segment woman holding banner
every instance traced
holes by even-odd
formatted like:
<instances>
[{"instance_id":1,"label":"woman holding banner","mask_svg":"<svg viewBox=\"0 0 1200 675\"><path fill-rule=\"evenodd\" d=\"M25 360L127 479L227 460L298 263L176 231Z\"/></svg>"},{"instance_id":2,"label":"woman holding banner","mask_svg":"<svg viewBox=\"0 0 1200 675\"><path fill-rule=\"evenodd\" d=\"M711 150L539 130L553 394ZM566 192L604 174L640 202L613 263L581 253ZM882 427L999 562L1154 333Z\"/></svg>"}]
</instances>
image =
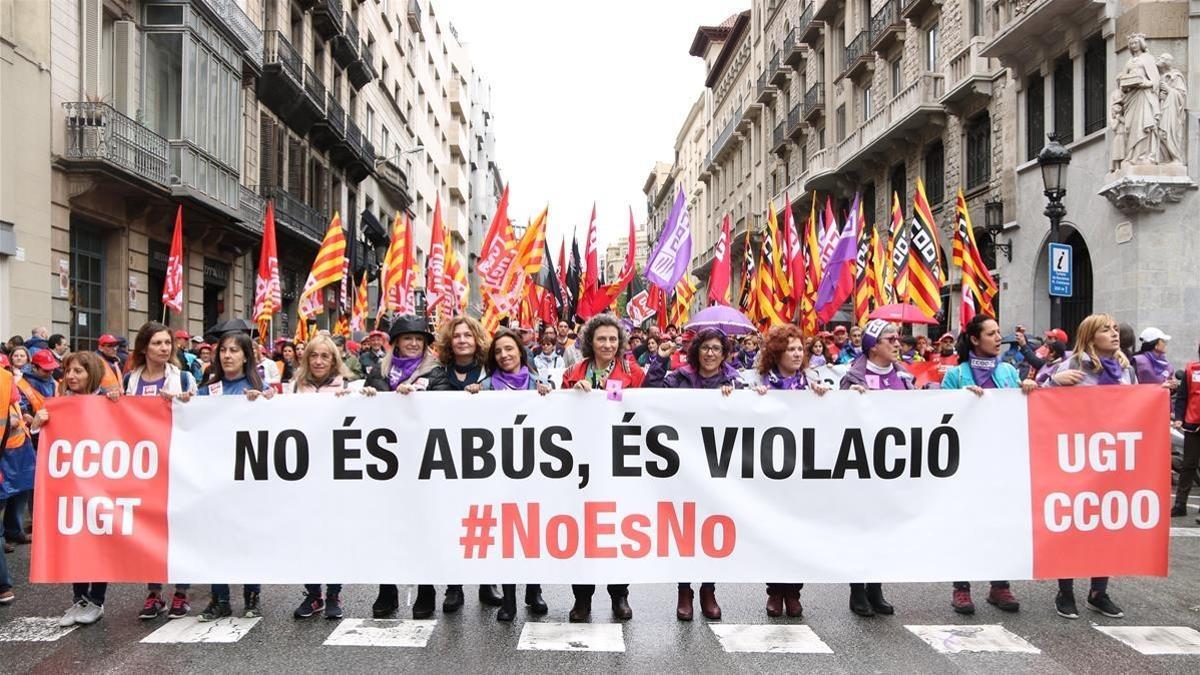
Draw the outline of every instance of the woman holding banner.
<instances>
[{"instance_id":1,"label":"woman holding banner","mask_svg":"<svg viewBox=\"0 0 1200 675\"><path fill-rule=\"evenodd\" d=\"M998 322L980 313L972 318L958 338L956 347L959 365L948 370L943 379L941 389L966 389L981 397L987 389L1019 388L1027 394L1038 387L1032 379L1020 380L1017 369L1010 364L1001 361L1002 335ZM1008 581L991 581L987 602L1005 612L1017 612L1020 606L1012 592ZM970 582L957 580L953 584L952 607L956 613L967 615L974 614L975 608L970 593Z\"/></svg>"},{"instance_id":2,"label":"woman holding banner","mask_svg":"<svg viewBox=\"0 0 1200 675\"><path fill-rule=\"evenodd\" d=\"M481 391L535 391L544 396L552 390L552 386L539 378L529 365L528 353L523 347L519 334L507 328L501 328L493 337L486 353L486 367L490 375L481 383L468 386L467 391L474 393ZM504 584L502 604L496 615L497 621L510 622L516 617L516 584ZM527 584L524 601L532 614L540 616L548 613L548 607L543 598L540 584Z\"/></svg>"},{"instance_id":3,"label":"woman holding banner","mask_svg":"<svg viewBox=\"0 0 1200 675\"><path fill-rule=\"evenodd\" d=\"M1061 364L1047 380L1045 386L1097 386L1138 384L1134 368L1122 350L1119 328L1114 318L1104 314L1093 314L1084 319L1077 330L1075 347L1072 356ZM1123 611L1107 595L1108 577L1093 577L1085 604L1087 608L1111 618L1123 618ZM1074 579L1060 579L1055 604L1058 615L1070 619L1079 618L1073 590Z\"/></svg>"},{"instance_id":4,"label":"woman holding banner","mask_svg":"<svg viewBox=\"0 0 1200 675\"><path fill-rule=\"evenodd\" d=\"M698 332L689 342L686 363L668 372L668 361L674 348L672 343L666 342L661 345L658 354L651 361L647 372L645 386L649 388L693 389L719 389L725 397L743 385L738 372L727 360L730 350L730 344L723 332L714 328L707 328ZM715 582L703 582L700 587L700 602L703 615L711 621L721 620L721 609L715 596ZM681 621L691 621L693 617L693 591L689 582L680 582L678 586L677 619Z\"/></svg>"},{"instance_id":5,"label":"woman holding banner","mask_svg":"<svg viewBox=\"0 0 1200 675\"><path fill-rule=\"evenodd\" d=\"M135 338L133 350L130 357L130 370L123 378L122 387L126 395L137 396L159 396L168 400L177 399L186 403L196 392L196 382L192 374L178 365L182 360L176 353L175 343L171 330L163 324L152 321L142 325ZM183 618L191 611L187 593L191 584L176 584L169 608L162 598L162 583L152 583L147 586L149 592L139 615L140 620L153 620L166 611L169 619Z\"/></svg>"},{"instance_id":6,"label":"woman holding banner","mask_svg":"<svg viewBox=\"0 0 1200 675\"><path fill-rule=\"evenodd\" d=\"M898 367L900 339L896 325L877 319L869 322L864 329L862 339L862 355L854 360L840 382L840 389L851 389L860 393L870 390L911 390L915 387L912 377L906 370ZM894 614L894 607L882 596L882 583L851 583L849 604L850 610L857 615L865 617Z\"/></svg>"},{"instance_id":7,"label":"woman holding banner","mask_svg":"<svg viewBox=\"0 0 1200 675\"><path fill-rule=\"evenodd\" d=\"M437 360L439 364L428 372L428 391L468 391L472 387L477 387L487 378L486 359L489 342L486 332L478 321L468 316L461 315L451 319L440 328L436 341ZM436 601L436 590L433 585L419 584L413 607L414 619L428 619L434 612ZM454 613L464 605L463 585L447 585L442 607L443 613ZM489 606L501 606L501 597L496 585L479 585L478 597L481 604ZM395 612L395 608L386 603L377 608L381 611ZM381 597L386 601L392 601L391 596L383 597L385 593L381 589Z\"/></svg>"},{"instance_id":8,"label":"woman holding banner","mask_svg":"<svg viewBox=\"0 0 1200 675\"><path fill-rule=\"evenodd\" d=\"M274 389L262 379L255 364L256 345L248 334L241 331L223 334L216 344L217 360L208 369L198 388L198 396L241 395L252 401L261 396L268 399L274 395ZM213 584L211 588L211 600L198 619L202 622L210 622L232 615L229 584ZM243 618L255 618L262 616L260 602L261 584L247 584L243 585ZM331 594L328 603L336 606L339 616L341 611L336 595Z\"/></svg>"},{"instance_id":9,"label":"woman holding banner","mask_svg":"<svg viewBox=\"0 0 1200 675\"><path fill-rule=\"evenodd\" d=\"M824 384L809 384L805 372L808 365L809 353L801 330L793 324L783 324L772 328L767 334L757 365L760 381L755 391L764 396L768 391L781 391L810 390L820 396L829 390ZM785 612L791 618L802 616L803 608L800 599L800 592L803 588L803 583L767 583L767 616L774 618L782 616Z\"/></svg>"},{"instance_id":10,"label":"woman holding banner","mask_svg":"<svg viewBox=\"0 0 1200 675\"><path fill-rule=\"evenodd\" d=\"M610 389L637 388L642 386L645 375L640 367L629 363L624 354L627 344L625 329L616 318L608 314L593 316L582 329L578 343L581 360L568 367L563 374L561 388L585 392ZM591 611L591 601L595 591L595 584L573 584L574 604L568 615L571 622L584 622L589 620ZM607 588L611 601L613 617L623 621L632 618L632 611L628 603L628 584L610 584Z\"/></svg>"}]
</instances>

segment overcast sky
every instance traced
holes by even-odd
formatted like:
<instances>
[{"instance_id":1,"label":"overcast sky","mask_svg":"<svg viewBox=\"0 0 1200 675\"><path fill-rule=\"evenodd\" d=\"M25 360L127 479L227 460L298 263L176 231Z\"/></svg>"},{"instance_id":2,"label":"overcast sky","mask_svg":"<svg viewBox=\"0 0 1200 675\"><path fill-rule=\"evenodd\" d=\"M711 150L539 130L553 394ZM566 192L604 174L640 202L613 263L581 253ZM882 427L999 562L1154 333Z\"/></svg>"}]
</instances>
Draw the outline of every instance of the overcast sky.
<instances>
[{"instance_id":1,"label":"overcast sky","mask_svg":"<svg viewBox=\"0 0 1200 675\"><path fill-rule=\"evenodd\" d=\"M550 243L553 251L564 234L577 226L582 240L593 200L596 204L601 247L626 233L630 206L638 223L645 222L645 199L640 190L655 161L672 162L675 137L693 101L703 89L703 61L687 53L698 25L717 25L733 13L749 8L749 0L707 0L575 2L560 0L524 0L515 3L492 0L433 0L437 12L449 17L469 51L471 60L492 85L499 165L504 179L510 186L510 218L522 223L548 202L550 206Z\"/></svg>"}]
</instances>

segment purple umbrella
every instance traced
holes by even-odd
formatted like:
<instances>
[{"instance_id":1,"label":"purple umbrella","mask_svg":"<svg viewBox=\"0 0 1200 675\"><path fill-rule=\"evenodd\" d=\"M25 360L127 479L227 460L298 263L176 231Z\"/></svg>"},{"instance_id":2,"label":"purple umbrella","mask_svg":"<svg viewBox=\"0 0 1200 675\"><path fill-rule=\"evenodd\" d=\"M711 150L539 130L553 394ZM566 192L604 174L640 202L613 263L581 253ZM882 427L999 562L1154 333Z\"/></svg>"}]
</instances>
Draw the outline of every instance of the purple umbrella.
<instances>
[{"instance_id":1,"label":"purple umbrella","mask_svg":"<svg viewBox=\"0 0 1200 675\"><path fill-rule=\"evenodd\" d=\"M706 328L718 328L728 335L739 335L757 332L757 328L746 316L731 307L723 305L714 305L703 310L696 314L685 328L698 331Z\"/></svg>"}]
</instances>

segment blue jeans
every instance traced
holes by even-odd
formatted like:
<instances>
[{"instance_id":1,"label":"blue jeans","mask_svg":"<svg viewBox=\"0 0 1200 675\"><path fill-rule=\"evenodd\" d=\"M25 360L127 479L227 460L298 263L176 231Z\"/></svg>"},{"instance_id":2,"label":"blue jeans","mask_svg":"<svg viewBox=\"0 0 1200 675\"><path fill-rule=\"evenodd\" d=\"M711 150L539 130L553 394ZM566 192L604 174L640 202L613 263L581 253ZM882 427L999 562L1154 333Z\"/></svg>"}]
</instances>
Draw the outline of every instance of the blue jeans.
<instances>
[{"instance_id":1,"label":"blue jeans","mask_svg":"<svg viewBox=\"0 0 1200 675\"><path fill-rule=\"evenodd\" d=\"M10 496L4 501L3 531L6 538L19 539L24 536L24 513L30 502L32 491L25 491Z\"/></svg>"},{"instance_id":2,"label":"blue jeans","mask_svg":"<svg viewBox=\"0 0 1200 675\"><path fill-rule=\"evenodd\" d=\"M326 584L326 595L330 597L339 596L342 589L342 584ZM321 596L322 589L320 584L305 584L304 587L307 594L315 596Z\"/></svg>"},{"instance_id":3,"label":"blue jeans","mask_svg":"<svg viewBox=\"0 0 1200 675\"><path fill-rule=\"evenodd\" d=\"M230 584L213 584L211 588L212 599L219 602L229 602L230 598ZM261 584L245 584L243 587L245 593L261 593Z\"/></svg>"},{"instance_id":4,"label":"blue jeans","mask_svg":"<svg viewBox=\"0 0 1200 675\"><path fill-rule=\"evenodd\" d=\"M7 566L6 555L0 552L0 592L11 590L13 582ZM2 534L0 534L0 546L1 548L4 542L4 538Z\"/></svg>"}]
</instances>

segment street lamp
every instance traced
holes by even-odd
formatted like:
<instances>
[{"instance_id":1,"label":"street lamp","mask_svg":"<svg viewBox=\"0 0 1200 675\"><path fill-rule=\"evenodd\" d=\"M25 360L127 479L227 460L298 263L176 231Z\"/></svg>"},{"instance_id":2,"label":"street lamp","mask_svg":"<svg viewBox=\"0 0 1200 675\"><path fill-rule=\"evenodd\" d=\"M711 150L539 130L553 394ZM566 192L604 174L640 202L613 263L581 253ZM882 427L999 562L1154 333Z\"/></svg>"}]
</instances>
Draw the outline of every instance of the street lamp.
<instances>
[{"instance_id":1,"label":"street lamp","mask_svg":"<svg viewBox=\"0 0 1200 675\"><path fill-rule=\"evenodd\" d=\"M1071 159L1071 152L1059 143L1057 133L1050 133L1048 137L1048 142L1038 154L1037 159L1042 174L1044 194L1049 200L1043 214L1050 219L1050 243L1061 243L1061 223L1067 212L1062 200L1066 192L1067 169ZM1051 315L1051 328L1061 328L1062 320L1062 299L1058 296L1052 296Z\"/></svg>"},{"instance_id":2,"label":"street lamp","mask_svg":"<svg viewBox=\"0 0 1200 675\"><path fill-rule=\"evenodd\" d=\"M1003 252L1008 262L1012 262L1012 241L1002 244L997 239L1003 230L1003 201L999 199L985 201L985 224L986 230L990 236L994 260L998 251Z\"/></svg>"}]
</instances>

